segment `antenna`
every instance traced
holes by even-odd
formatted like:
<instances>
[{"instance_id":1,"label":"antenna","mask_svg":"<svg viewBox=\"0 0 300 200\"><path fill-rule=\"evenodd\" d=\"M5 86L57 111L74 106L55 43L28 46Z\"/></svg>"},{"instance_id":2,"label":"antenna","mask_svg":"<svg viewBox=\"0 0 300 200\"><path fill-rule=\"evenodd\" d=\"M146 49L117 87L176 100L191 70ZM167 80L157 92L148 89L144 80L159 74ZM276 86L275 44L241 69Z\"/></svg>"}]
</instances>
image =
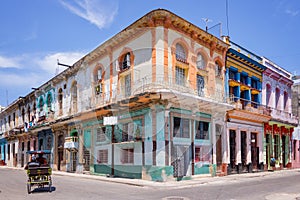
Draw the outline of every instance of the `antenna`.
<instances>
[{"instance_id":1,"label":"antenna","mask_svg":"<svg viewBox=\"0 0 300 200\"><path fill-rule=\"evenodd\" d=\"M203 18L201 19L205 22L206 26L206 33L208 30L208 22L212 22L213 21L207 18Z\"/></svg>"},{"instance_id":2,"label":"antenna","mask_svg":"<svg viewBox=\"0 0 300 200\"><path fill-rule=\"evenodd\" d=\"M58 58L57 60L57 65L60 65L65 67L72 68L72 66L65 64L60 63Z\"/></svg>"}]
</instances>

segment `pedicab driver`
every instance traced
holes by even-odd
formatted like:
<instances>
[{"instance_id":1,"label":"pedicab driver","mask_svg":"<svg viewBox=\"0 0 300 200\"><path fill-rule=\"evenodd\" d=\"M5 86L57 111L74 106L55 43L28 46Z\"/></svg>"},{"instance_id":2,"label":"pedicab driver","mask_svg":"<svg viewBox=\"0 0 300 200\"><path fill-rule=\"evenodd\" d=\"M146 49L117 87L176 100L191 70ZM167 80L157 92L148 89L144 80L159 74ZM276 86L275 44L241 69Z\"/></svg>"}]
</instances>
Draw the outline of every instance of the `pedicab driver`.
<instances>
[{"instance_id":1,"label":"pedicab driver","mask_svg":"<svg viewBox=\"0 0 300 200\"><path fill-rule=\"evenodd\" d=\"M36 162L39 162L41 166L43 166L48 165L47 161L45 157L44 158L42 153L40 154L38 154L38 156L36 160L38 161Z\"/></svg>"}]
</instances>

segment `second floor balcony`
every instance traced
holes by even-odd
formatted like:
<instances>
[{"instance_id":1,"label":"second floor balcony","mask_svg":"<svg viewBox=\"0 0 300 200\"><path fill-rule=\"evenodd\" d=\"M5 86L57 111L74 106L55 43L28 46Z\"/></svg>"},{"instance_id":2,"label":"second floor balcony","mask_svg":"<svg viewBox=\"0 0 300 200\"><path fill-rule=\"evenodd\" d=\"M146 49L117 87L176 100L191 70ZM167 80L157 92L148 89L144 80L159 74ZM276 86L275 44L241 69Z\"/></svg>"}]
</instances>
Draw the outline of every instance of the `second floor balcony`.
<instances>
[{"instance_id":1,"label":"second floor balcony","mask_svg":"<svg viewBox=\"0 0 300 200\"><path fill-rule=\"evenodd\" d=\"M266 115L271 115L271 111L268 107L258 103L258 102L253 101L237 97L233 95L230 95L230 98L232 103L235 107L235 109L248 111L251 112Z\"/></svg>"},{"instance_id":2,"label":"second floor balcony","mask_svg":"<svg viewBox=\"0 0 300 200\"><path fill-rule=\"evenodd\" d=\"M134 97L146 94L157 94L161 93L174 94L186 95L190 98L199 98L205 101L211 101L217 103L229 103L230 99L224 94L224 91L221 87L220 89L215 86L211 86L203 82L199 81L194 83L187 79L183 77L177 78L172 77L156 76L155 80L150 76L148 77L144 77L136 80L130 84L125 84L117 86L112 86L112 91L104 92L100 95L96 96L94 103L96 104L96 107L102 106L111 103L116 103L120 101L126 100ZM91 103L87 102L88 105L83 107L92 107Z\"/></svg>"},{"instance_id":3,"label":"second floor balcony","mask_svg":"<svg viewBox=\"0 0 300 200\"><path fill-rule=\"evenodd\" d=\"M64 148L69 150L72 151L77 151L79 147L78 138L77 136L69 136L71 137L66 137L65 139Z\"/></svg>"},{"instance_id":4,"label":"second floor balcony","mask_svg":"<svg viewBox=\"0 0 300 200\"><path fill-rule=\"evenodd\" d=\"M298 117L293 115L291 112L289 112L278 109L270 107L269 107L272 119L277 120L288 123L297 125L298 123Z\"/></svg>"}]
</instances>

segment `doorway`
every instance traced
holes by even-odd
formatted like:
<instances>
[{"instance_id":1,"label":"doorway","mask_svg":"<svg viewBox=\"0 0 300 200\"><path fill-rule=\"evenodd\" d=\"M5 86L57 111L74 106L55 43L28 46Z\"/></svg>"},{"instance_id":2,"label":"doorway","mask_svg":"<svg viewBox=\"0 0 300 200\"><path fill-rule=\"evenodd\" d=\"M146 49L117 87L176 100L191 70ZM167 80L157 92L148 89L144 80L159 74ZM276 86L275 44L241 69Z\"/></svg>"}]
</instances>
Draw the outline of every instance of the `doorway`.
<instances>
[{"instance_id":1,"label":"doorway","mask_svg":"<svg viewBox=\"0 0 300 200\"><path fill-rule=\"evenodd\" d=\"M58 171L62 170L61 169L61 165L63 160L63 150L64 149L60 148L58 150L58 164L57 168L58 166Z\"/></svg>"},{"instance_id":2,"label":"doorway","mask_svg":"<svg viewBox=\"0 0 300 200\"><path fill-rule=\"evenodd\" d=\"M189 165L191 162L191 147L189 146L174 146L173 151L174 160L172 164L174 168L174 177L181 178L187 175Z\"/></svg>"},{"instance_id":3,"label":"doorway","mask_svg":"<svg viewBox=\"0 0 300 200\"><path fill-rule=\"evenodd\" d=\"M229 140L230 150L230 165L231 171L237 171L236 164L236 132L235 130L231 130L229 131L230 137L230 142Z\"/></svg>"},{"instance_id":4,"label":"doorway","mask_svg":"<svg viewBox=\"0 0 300 200\"><path fill-rule=\"evenodd\" d=\"M247 135L246 131L241 131L241 155L242 167L242 171L247 171L247 141L246 143L247 139Z\"/></svg>"},{"instance_id":5,"label":"doorway","mask_svg":"<svg viewBox=\"0 0 300 200\"><path fill-rule=\"evenodd\" d=\"M217 170L222 170L222 136L221 132L222 130L222 126L218 124L216 124L216 158L217 166Z\"/></svg>"},{"instance_id":6,"label":"doorway","mask_svg":"<svg viewBox=\"0 0 300 200\"><path fill-rule=\"evenodd\" d=\"M76 171L77 159L77 152L73 151L70 152L71 156L71 172L75 172Z\"/></svg>"},{"instance_id":7,"label":"doorway","mask_svg":"<svg viewBox=\"0 0 300 200\"><path fill-rule=\"evenodd\" d=\"M257 147L257 133L251 133L251 159L252 165L254 170L257 170L258 169L259 159L259 147Z\"/></svg>"},{"instance_id":8,"label":"doorway","mask_svg":"<svg viewBox=\"0 0 300 200\"><path fill-rule=\"evenodd\" d=\"M286 157L287 159L286 150L286 136L284 135L282 135L282 163L283 161L282 165L283 163L283 168L287 167L286 166Z\"/></svg>"},{"instance_id":9,"label":"doorway","mask_svg":"<svg viewBox=\"0 0 300 200\"><path fill-rule=\"evenodd\" d=\"M83 166L85 171L90 171L90 152L85 146L84 149L84 166Z\"/></svg>"}]
</instances>

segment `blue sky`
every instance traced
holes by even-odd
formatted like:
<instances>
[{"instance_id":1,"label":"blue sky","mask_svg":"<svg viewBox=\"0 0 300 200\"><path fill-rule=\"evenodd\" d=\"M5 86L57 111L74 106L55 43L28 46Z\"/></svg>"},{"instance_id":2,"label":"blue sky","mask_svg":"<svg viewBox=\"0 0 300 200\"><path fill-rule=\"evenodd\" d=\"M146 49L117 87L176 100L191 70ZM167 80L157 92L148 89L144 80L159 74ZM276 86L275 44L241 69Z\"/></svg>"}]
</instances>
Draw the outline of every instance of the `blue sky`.
<instances>
[{"instance_id":1,"label":"blue sky","mask_svg":"<svg viewBox=\"0 0 300 200\"><path fill-rule=\"evenodd\" d=\"M30 92L32 87L38 87L53 77L59 71L64 70L62 66L57 67L57 58L62 63L71 65L83 56L152 10L159 8L167 9L205 30L205 23L203 19L209 19L208 28L221 23L222 35L229 35L231 40L258 55L266 57L292 73L300 74L300 51L299 47L300 41L300 0L254 0L250 1L228 0L228 25L226 14L226 0L141 0L16 0L2 0L0 10L0 105L6 106L21 96L25 96ZM219 25L209 31L214 34L219 34Z\"/></svg>"}]
</instances>

